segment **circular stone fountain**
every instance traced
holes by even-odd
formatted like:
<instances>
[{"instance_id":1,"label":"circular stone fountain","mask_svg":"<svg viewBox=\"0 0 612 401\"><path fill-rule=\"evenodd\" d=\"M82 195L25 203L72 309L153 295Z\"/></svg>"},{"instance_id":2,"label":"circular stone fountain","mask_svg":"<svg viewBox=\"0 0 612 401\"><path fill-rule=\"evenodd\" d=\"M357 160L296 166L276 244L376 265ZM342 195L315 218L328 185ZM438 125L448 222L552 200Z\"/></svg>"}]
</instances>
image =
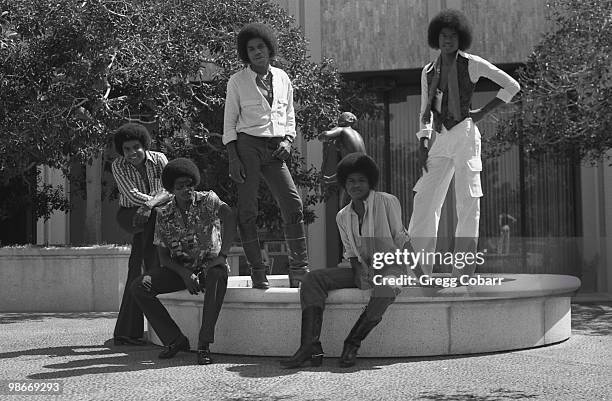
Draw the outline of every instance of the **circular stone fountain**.
<instances>
[{"instance_id":1,"label":"circular stone fountain","mask_svg":"<svg viewBox=\"0 0 612 401\"><path fill-rule=\"evenodd\" d=\"M364 341L359 352L360 357L406 357L465 354L522 349L555 343L568 339L571 334L571 297L580 285L580 280L573 276L542 274L478 274L483 278L504 278L499 285L474 285L444 288L405 287L384 315L383 320ZM228 289L216 329L215 340L210 349L216 353L267 356L290 356L299 348L301 311L298 289L288 287L288 276L268 276L271 286L268 290L251 289L250 276L229 277ZM326 356L339 356L345 338L367 303L371 291L355 289L341 289L329 292L323 319L321 339ZM190 295L187 290L158 296L190 342L192 348L196 348L202 313L203 295ZM161 344L153 330L149 329L149 340Z\"/></svg>"}]
</instances>

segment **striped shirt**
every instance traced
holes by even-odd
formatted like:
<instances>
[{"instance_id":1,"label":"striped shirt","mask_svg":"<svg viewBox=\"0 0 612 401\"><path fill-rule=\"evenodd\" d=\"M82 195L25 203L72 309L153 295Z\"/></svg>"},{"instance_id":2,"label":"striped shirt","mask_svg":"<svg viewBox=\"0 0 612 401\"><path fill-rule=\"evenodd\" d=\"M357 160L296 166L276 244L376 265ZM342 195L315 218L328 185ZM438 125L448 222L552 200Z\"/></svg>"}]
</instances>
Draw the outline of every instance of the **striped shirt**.
<instances>
[{"instance_id":1,"label":"striped shirt","mask_svg":"<svg viewBox=\"0 0 612 401\"><path fill-rule=\"evenodd\" d=\"M145 151L145 162L148 184L135 167L124 157L120 156L113 161L112 166L112 172L119 189L119 202L121 207L133 207L140 206L151 199L159 193L165 191L162 185L161 179L162 171L168 161L166 157L163 153L152 151Z\"/></svg>"}]
</instances>

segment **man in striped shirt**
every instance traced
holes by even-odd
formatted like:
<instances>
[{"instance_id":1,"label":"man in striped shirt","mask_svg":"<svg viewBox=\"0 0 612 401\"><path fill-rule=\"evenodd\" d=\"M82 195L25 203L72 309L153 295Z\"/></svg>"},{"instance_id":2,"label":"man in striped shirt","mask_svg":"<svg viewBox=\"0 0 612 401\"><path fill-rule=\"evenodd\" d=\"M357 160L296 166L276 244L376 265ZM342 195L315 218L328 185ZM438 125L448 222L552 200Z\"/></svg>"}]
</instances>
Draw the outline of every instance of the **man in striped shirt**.
<instances>
[{"instance_id":1,"label":"man in striped shirt","mask_svg":"<svg viewBox=\"0 0 612 401\"><path fill-rule=\"evenodd\" d=\"M128 265L128 275L121 305L114 333L114 341L116 345L125 344L139 345L145 343L140 340L143 335L143 315L128 289L132 281L142 274L142 262L145 266L145 271L150 271L160 266L157 250L153 244L156 216L153 208L167 201L171 196L164 188L161 181L162 170L168 162L166 156L162 153L148 150L151 143L151 138L146 128L140 124L128 123L120 127L115 134L114 139L115 147L120 156L112 162L112 173L118 186L120 208L117 214L117 221L122 228L133 234L132 247Z\"/></svg>"}]
</instances>

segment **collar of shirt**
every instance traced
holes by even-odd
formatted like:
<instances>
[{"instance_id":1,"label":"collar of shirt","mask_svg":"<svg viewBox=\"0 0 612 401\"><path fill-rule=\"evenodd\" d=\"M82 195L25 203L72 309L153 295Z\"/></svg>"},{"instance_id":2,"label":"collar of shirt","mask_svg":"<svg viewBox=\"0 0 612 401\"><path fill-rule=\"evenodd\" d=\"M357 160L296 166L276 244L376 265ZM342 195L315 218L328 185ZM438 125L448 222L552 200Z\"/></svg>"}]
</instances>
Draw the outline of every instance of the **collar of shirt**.
<instances>
[{"instance_id":1,"label":"collar of shirt","mask_svg":"<svg viewBox=\"0 0 612 401\"><path fill-rule=\"evenodd\" d=\"M152 154L152 152L147 150L145 153L145 160L147 160L154 164L157 164L161 161L157 158L154 158Z\"/></svg>"},{"instance_id":2,"label":"collar of shirt","mask_svg":"<svg viewBox=\"0 0 612 401\"><path fill-rule=\"evenodd\" d=\"M259 74L251 68L250 64L246 69L249 75L253 80L254 83L256 79ZM270 65L266 74L270 74L272 78L274 77L273 70L275 68Z\"/></svg>"},{"instance_id":3,"label":"collar of shirt","mask_svg":"<svg viewBox=\"0 0 612 401\"><path fill-rule=\"evenodd\" d=\"M194 191L195 195L192 200L191 205L192 206L194 206L201 201L205 194L204 192L196 191ZM176 202L176 197L173 193L172 195L172 199L170 203L169 202L169 206L170 204L172 209L179 210L178 206ZM188 209L191 211L192 209L193 208Z\"/></svg>"},{"instance_id":4,"label":"collar of shirt","mask_svg":"<svg viewBox=\"0 0 612 401\"><path fill-rule=\"evenodd\" d=\"M370 237L374 235L373 216L373 208L375 192L376 191L370 190L367 197L363 200L365 212L364 213L364 220L362 224L362 236L366 237ZM354 209L353 201L351 201L350 206L350 210L351 214L354 218L358 218L358 216Z\"/></svg>"},{"instance_id":5,"label":"collar of shirt","mask_svg":"<svg viewBox=\"0 0 612 401\"><path fill-rule=\"evenodd\" d=\"M459 55L465 58L469 58L466 53L460 50L458 50L456 54L455 59L456 60ZM436 61L430 63L426 71L428 73L434 68L436 63L438 59L436 59Z\"/></svg>"},{"instance_id":6,"label":"collar of shirt","mask_svg":"<svg viewBox=\"0 0 612 401\"><path fill-rule=\"evenodd\" d=\"M157 158L153 157L153 156L152 152L147 150L146 152L145 150L145 159L144 161L145 165L149 162L155 165L156 165L161 161ZM129 165L135 167L133 164L128 161L128 160L125 156L121 156L121 160L123 165Z\"/></svg>"}]
</instances>

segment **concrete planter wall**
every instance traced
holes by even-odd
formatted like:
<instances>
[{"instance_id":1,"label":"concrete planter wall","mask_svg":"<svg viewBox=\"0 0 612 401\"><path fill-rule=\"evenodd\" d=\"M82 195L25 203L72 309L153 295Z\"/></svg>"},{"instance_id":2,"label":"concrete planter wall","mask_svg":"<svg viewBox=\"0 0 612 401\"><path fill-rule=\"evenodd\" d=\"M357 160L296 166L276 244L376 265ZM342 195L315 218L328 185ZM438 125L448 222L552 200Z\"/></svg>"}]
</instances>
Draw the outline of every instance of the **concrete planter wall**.
<instances>
[{"instance_id":1,"label":"concrete planter wall","mask_svg":"<svg viewBox=\"0 0 612 401\"><path fill-rule=\"evenodd\" d=\"M98 246L92 247L24 248L0 248L0 312L75 312L98 311L118 311L120 300L118 294L122 293L127 271L127 266L130 250L129 246Z\"/></svg>"},{"instance_id":2,"label":"concrete planter wall","mask_svg":"<svg viewBox=\"0 0 612 401\"><path fill-rule=\"evenodd\" d=\"M109 245L107 246L40 248L17 247L0 248L0 312L69 312L118 311L125 285L130 247ZM227 261L232 267L231 275L237 275L239 258L242 253L242 247L232 247Z\"/></svg>"}]
</instances>

